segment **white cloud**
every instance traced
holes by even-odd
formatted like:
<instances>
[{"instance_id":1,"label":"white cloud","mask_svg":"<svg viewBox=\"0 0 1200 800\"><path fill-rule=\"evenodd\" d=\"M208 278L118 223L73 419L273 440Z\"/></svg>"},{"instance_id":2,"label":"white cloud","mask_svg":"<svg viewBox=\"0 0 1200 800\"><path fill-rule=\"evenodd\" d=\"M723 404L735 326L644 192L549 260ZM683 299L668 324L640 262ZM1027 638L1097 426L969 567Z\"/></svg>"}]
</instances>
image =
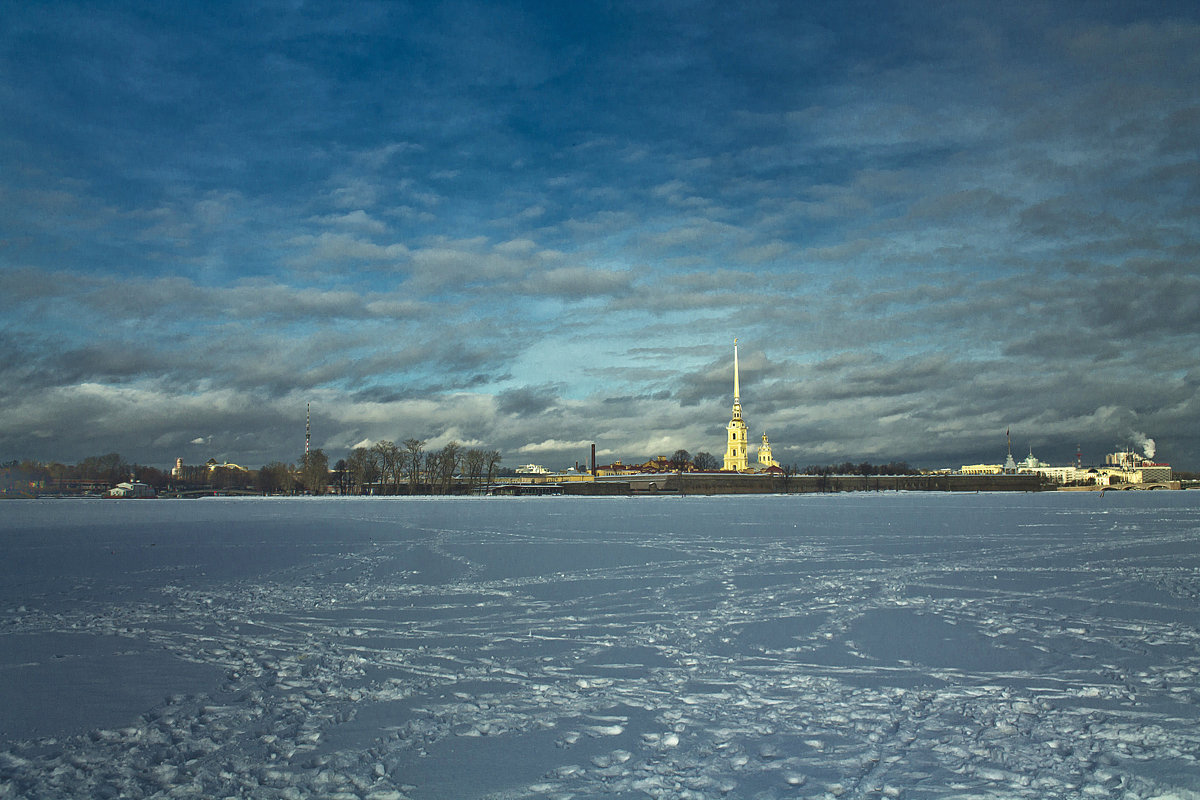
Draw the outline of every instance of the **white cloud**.
<instances>
[{"instance_id":1,"label":"white cloud","mask_svg":"<svg viewBox=\"0 0 1200 800\"><path fill-rule=\"evenodd\" d=\"M373 218L360 208L344 214L328 215L313 218L312 221L327 226L349 229L371 234L382 234L387 232L388 228L383 222Z\"/></svg>"},{"instance_id":2,"label":"white cloud","mask_svg":"<svg viewBox=\"0 0 1200 800\"><path fill-rule=\"evenodd\" d=\"M524 454L558 453L564 451L588 451L594 442L578 441L562 441L554 439L549 439L539 442L525 444L517 448L516 452Z\"/></svg>"},{"instance_id":3,"label":"white cloud","mask_svg":"<svg viewBox=\"0 0 1200 800\"><path fill-rule=\"evenodd\" d=\"M409 257L409 249L403 244L397 243L382 245L348 234L324 232L316 235L304 234L293 238L287 243L299 250L298 262L309 267L320 267L330 262L341 263L356 261L379 262L399 262Z\"/></svg>"}]
</instances>

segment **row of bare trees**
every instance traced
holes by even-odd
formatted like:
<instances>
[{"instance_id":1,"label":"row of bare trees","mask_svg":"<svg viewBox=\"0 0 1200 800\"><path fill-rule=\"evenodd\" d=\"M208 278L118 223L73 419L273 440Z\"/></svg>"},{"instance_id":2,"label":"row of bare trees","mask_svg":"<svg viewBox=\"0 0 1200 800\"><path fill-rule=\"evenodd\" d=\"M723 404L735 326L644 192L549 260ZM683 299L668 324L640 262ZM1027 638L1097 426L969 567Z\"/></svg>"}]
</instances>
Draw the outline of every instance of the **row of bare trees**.
<instances>
[{"instance_id":1,"label":"row of bare trees","mask_svg":"<svg viewBox=\"0 0 1200 800\"><path fill-rule=\"evenodd\" d=\"M673 470L706 472L720 469L721 463L712 454L702 451L698 452L693 456L685 449L678 449L670 458L668 462L669 468Z\"/></svg>"},{"instance_id":2,"label":"row of bare trees","mask_svg":"<svg viewBox=\"0 0 1200 800\"><path fill-rule=\"evenodd\" d=\"M465 449L456 441L447 442L441 449L425 451L425 441L411 438L399 444L385 439L369 447L354 448L347 459L339 461L334 470L336 490L349 494L392 494L451 493L464 484L471 492L494 479L501 460L501 454L497 450Z\"/></svg>"}]
</instances>

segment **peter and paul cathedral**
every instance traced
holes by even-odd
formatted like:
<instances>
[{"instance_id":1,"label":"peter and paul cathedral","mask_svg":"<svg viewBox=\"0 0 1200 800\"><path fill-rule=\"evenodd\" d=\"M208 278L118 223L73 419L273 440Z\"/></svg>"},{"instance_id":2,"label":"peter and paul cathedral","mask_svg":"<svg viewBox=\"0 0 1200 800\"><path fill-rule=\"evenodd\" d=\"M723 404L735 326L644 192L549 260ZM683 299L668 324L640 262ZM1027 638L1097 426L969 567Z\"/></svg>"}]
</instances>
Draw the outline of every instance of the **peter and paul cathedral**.
<instances>
[{"instance_id":1,"label":"peter and paul cathedral","mask_svg":"<svg viewBox=\"0 0 1200 800\"><path fill-rule=\"evenodd\" d=\"M731 419L727 426L727 445L723 465L725 471L745 472L749 470L748 447L748 428L742 417L740 398L740 382L737 343L736 337L734 343L734 395ZM771 447L764 432L757 456L759 470L766 470L772 467L779 467L778 462L773 459Z\"/></svg>"},{"instance_id":2,"label":"peter and paul cathedral","mask_svg":"<svg viewBox=\"0 0 1200 800\"><path fill-rule=\"evenodd\" d=\"M742 418L737 347L737 338L734 342L734 395L731 420L727 426L727 448L724 458L723 469L727 471L745 471L748 467L748 429Z\"/></svg>"}]
</instances>

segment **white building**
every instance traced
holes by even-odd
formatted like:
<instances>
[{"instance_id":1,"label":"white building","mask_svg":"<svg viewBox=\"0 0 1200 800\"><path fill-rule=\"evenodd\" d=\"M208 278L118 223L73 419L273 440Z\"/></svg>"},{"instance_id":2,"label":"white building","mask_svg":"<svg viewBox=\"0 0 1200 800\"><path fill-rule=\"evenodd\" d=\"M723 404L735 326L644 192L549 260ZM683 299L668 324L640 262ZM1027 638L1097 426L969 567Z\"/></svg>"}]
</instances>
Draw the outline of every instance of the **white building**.
<instances>
[{"instance_id":1,"label":"white building","mask_svg":"<svg viewBox=\"0 0 1200 800\"><path fill-rule=\"evenodd\" d=\"M155 497L155 493L152 487L144 483L130 480L130 481L118 483L115 487L105 492L104 497L112 499L147 499Z\"/></svg>"},{"instance_id":2,"label":"white building","mask_svg":"<svg viewBox=\"0 0 1200 800\"><path fill-rule=\"evenodd\" d=\"M1160 483L1171 482L1173 475L1170 464L1152 462L1150 455L1142 456L1130 450L1123 450L1106 455L1105 461L1106 466L1095 471L1106 480L1104 485L1127 484ZM1146 453L1154 453L1149 448Z\"/></svg>"},{"instance_id":3,"label":"white building","mask_svg":"<svg viewBox=\"0 0 1200 800\"><path fill-rule=\"evenodd\" d=\"M1110 486L1126 484L1164 483L1172 481L1172 471L1170 465L1153 463L1150 459L1129 451L1113 453L1106 456L1106 466L1089 469L1072 466L1052 466L1036 458L1030 449L1029 455L1020 462L1013 462L1010 448L1005 465L978 464L961 466L960 474L978 475L1017 474L1037 474L1058 485L1093 484L1099 486Z\"/></svg>"},{"instance_id":4,"label":"white building","mask_svg":"<svg viewBox=\"0 0 1200 800\"><path fill-rule=\"evenodd\" d=\"M1075 466L1067 466L1055 467L1047 465L1043 465L1038 467L1030 469L1022 469L1021 472L1030 472L1042 475L1048 480L1059 485L1066 485L1076 483L1080 478L1081 472Z\"/></svg>"},{"instance_id":5,"label":"white building","mask_svg":"<svg viewBox=\"0 0 1200 800\"><path fill-rule=\"evenodd\" d=\"M1017 472L1025 474L1037 474L1056 484L1065 485L1076 481L1078 471L1075 466L1056 467L1041 461L1034 456L1030 447L1029 455L1016 465Z\"/></svg>"}]
</instances>

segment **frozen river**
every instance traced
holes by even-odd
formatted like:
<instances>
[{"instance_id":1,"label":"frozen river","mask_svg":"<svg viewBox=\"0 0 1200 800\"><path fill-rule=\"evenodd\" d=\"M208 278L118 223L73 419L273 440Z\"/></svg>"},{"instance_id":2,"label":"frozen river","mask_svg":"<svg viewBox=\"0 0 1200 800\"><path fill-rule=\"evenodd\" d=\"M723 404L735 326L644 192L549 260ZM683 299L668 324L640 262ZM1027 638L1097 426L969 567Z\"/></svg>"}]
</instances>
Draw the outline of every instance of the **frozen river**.
<instances>
[{"instance_id":1,"label":"frozen river","mask_svg":"<svg viewBox=\"0 0 1200 800\"><path fill-rule=\"evenodd\" d=\"M947 798L1198 798L1200 790L1200 492L1043 494L875 494L690 498L368 499L8 502L0 509L0 798L122 797L389 798Z\"/></svg>"}]
</instances>

